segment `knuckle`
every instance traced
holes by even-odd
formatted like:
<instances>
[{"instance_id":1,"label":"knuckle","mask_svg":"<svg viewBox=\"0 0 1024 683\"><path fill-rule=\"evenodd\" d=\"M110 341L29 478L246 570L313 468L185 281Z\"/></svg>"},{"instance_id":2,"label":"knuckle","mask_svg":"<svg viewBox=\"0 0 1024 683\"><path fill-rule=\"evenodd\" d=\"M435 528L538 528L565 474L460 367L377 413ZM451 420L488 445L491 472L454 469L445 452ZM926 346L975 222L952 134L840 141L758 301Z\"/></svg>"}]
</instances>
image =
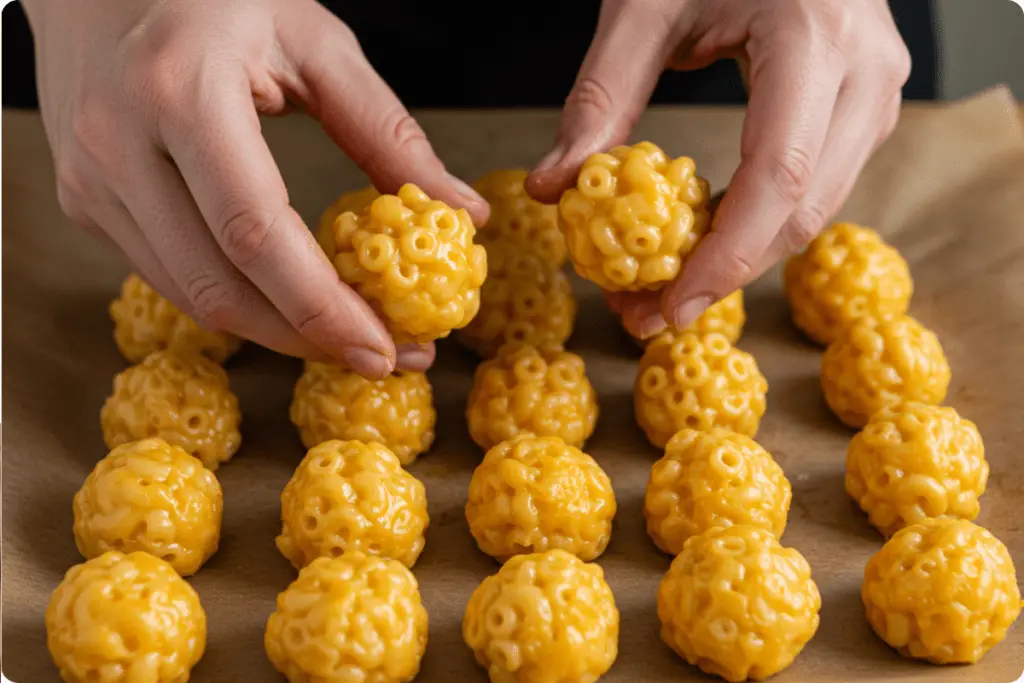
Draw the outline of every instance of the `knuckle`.
<instances>
[{"instance_id":1,"label":"knuckle","mask_svg":"<svg viewBox=\"0 0 1024 683\"><path fill-rule=\"evenodd\" d=\"M896 88L902 88L909 78L912 68L912 58L908 49L900 40L895 48L888 51L884 63L884 69L891 85Z\"/></svg>"},{"instance_id":2,"label":"knuckle","mask_svg":"<svg viewBox=\"0 0 1024 683\"><path fill-rule=\"evenodd\" d=\"M221 247L232 262L241 267L248 265L265 254L268 239L278 223L280 214L252 208L248 206L227 212L219 222Z\"/></svg>"},{"instance_id":3,"label":"knuckle","mask_svg":"<svg viewBox=\"0 0 1024 683\"><path fill-rule=\"evenodd\" d=\"M825 208L817 204L808 204L798 208L792 215L782 231L781 236L788 253L796 253L812 240L820 231L827 219Z\"/></svg>"},{"instance_id":4,"label":"knuckle","mask_svg":"<svg viewBox=\"0 0 1024 683\"><path fill-rule=\"evenodd\" d=\"M214 274L206 272L200 272L193 275L186 284L185 291L192 317L204 328L219 330L232 328L234 323L237 300L236 294L231 284Z\"/></svg>"},{"instance_id":5,"label":"knuckle","mask_svg":"<svg viewBox=\"0 0 1024 683\"><path fill-rule=\"evenodd\" d=\"M58 161L56 175L56 190L59 205L64 214L76 222L80 223L84 222L86 217L85 208L87 191L83 173L78 168L75 164L65 161Z\"/></svg>"},{"instance_id":6,"label":"knuckle","mask_svg":"<svg viewBox=\"0 0 1024 683\"><path fill-rule=\"evenodd\" d=\"M115 116L107 103L98 98L87 96L78 99L75 103L70 116L70 126L72 139L75 147L105 173L117 173L123 166L119 163L122 131L120 130Z\"/></svg>"},{"instance_id":7,"label":"knuckle","mask_svg":"<svg viewBox=\"0 0 1024 683\"><path fill-rule=\"evenodd\" d=\"M331 302L325 297L318 296L302 303L300 309L295 313L294 324L295 329L303 336L313 336L324 327L326 321L330 319L331 309Z\"/></svg>"},{"instance_id":8,"label":"knuckle","mask_svg":"<svg viewBox=\"0 0 1024 683\"><path fill-rule=\"evenodd\" d=\"M819 25L825 39L839 51L843 52L857 40L860 34L857 28L853 8L845 2L837 3L819 3Z\"/></svg>"},{"instance_id":9,"label":"knuckle","mask_svg":"<svg viewBox=\"0 0 1024 683\"><path fill-rule=\"evenodd\" d=\"M769 161L767 175L777 193L787 201L796 202L805 194L810 184L814 169L814 159L804 146L789 146L775 158Z\"/></svg>"},{"instance_id":10,"label":"knuckle","mask_svg":"<svg viewBox=\"0 0 1024 683\"><path fill-rule=\"evenodd\" d=\"M747 283L754 274L755 264L752 257L740 251L732 251L724 255L718 270L719 274L719 285L715 292L720 298L729 294L735 289Z\"/></svg>"},{"instance_id":11,"label":"knuckle","mask_svg":"<svg viewBox=\"0 0 1024 683\"><path fill-rule=\"evenodd\" d=\"M403 151L415 146L426 142L426 135L420 125L410 113L403 109L395 112L384 118L384 125L383 134L397 150Z\"/></svg>"},{"instance_id":12,"label":"knuckle","mask_svg":"<svg viewBox=\"0 0 1024 683\"><path fill-rule=\"evenodd\" d=\"M583 76L575 84L566 102L567 106L590 108L603 115L611 115L615 108L615 99L607 86L595 78Z\"/></svg>"}]
</instances>

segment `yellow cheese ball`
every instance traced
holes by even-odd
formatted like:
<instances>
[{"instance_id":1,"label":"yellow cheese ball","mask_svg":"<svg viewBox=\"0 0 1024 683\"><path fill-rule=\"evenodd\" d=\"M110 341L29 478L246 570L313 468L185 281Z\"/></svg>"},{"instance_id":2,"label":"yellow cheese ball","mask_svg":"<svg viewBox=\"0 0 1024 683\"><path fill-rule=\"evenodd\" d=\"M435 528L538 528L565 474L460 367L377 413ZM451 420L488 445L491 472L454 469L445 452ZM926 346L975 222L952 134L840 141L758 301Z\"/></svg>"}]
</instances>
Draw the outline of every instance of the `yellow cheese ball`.
<instances>
[{"instance_id":1,"label":"yellow cheese ball","mask_svg":"<svg viewBox=\"0 0 1024 683\"><path fill-rule=\"evenodd\" d=\"M343 193L325 210L321 216L316 235L317 241L326 253L334 250L333 233L333 224L342 213L349 212L359 213L365 211L380 194L373 185L354 191Z\"/></svg>"},{"instance_id":2,"label":"yellow cheese ball","mask_svg":"<svg viewBox=\"0 0 1024 683\"><path fill-rule=\"evenodd\" d=\"M203 329L190 317L181 311L147 284L141 277L133 273L124 280L119 297L110 304L109 313L115 324L114 339L123 356L132 363L141 362L148 354L161 350L169 350L188 354L199 353L216 362L222 362L235 353L241 345L242 339L228 333L211 332Z\"/></svg>"},{"instance_id":3,"label":"yellow cheese ball","mask_svg":"<svg viewBox=\"0 0 1024 683\"><path fill-rule=\"evenodd\" d=\"M766 408L767 381L761 373L753 356L733 347L722 333L712 333L704 335L666 331L650 342L641 359L634 390L635 413L638 423L654 446L664 448L671 437L680 429L689 428L707 431L717 427L724 427L753 438Z\"/></svg>"},{"instance_id":4,"label":"yellow cheese ball","mask_svg":"<svg viewBox=\"0 0 1024 683\"><path fill-rule=\"evenodd\" d=\"M495 574L485 579L473 593L465 611L463 636L479 664L487 670L492 683L592 683L608 671L617 657L620 616L600 565L585 562L561 549L547 552L515 556Z\"/></svg>"},{"instance_id":5,"label":"yellow cheese ball","mask_svg":"<svg viewBox=\"0 0 1024 683\"><path fill-rule=\"evenodd\" d=\"M599 411L595 393L586 375L582 357L553 346L540 348L524 344L509 344L500 349L497 357L478 366L468 401L467 418L470 434L474 441L485 450L524 431L540 436L558 436L572 446L581 447L594 430Z\"/></svg>"},{"instance_id":6,"label":"yellow cheese ball","mask_svg":"<svg viewBox=\"0 0 1024 683\"><path fill-rule=\"evenodd\" d=\"M869 521L887 537L903 527L931 517L950 516L973 520L980 512L979 498L985 490L989 472L981 437L974 423L960 417L953 408L910 402L893 404L875 413L865 428L852 439L847 452L845 486L848 493L869 516Z\"/></svg>"},{"instance_id":7,"label":"yellow cheese ball","mask_svg":"<svg viewBox=\"0 0 1024 683\"><path fill-rule=\"evenodd\" d=\"M113 448L129 442L152 437L159 437L199 458L208 469L215 470L234 455L241 443L239 428L241 419L237 398L230 389L227 373L218 365L201 356L176 354L169 352L154 352L139 364L129 368L116 376L113 383L113 392L102 407L100 418L106 446Z\"/></svg>"},{"instance_id":8,"label":"yellow cheese ball","mask_svg":"<svg viewBox=\"0 0 1024 683\"><path fill-rule=\"evenodd\" d=\"M937 664L976 663L994 646L1002 640L1021 611L1021 596L1012 559L1006 547L988 531L968 521L954 518L929 518L897 531L871 559L865 569L862 596L868 619L876 634L906 657L927 660Z\"/></svg>"},{"instance_id":9,"label":"yellow cheese ball","mask_svg":"<svg viewBox=\"0 0 1024 683\"><path fill-rule=\"evenodd\" d=\"M577 307L568 278L564 273L527 249L503 243L497 242L488 245L488 276L482 288L480 310L471 323L456 333L457 340L483 357L493 357L501 346L507 343L526 343L538 346L563 344L572 332Z\"/></svg>"},{"instance_id":10,"label":"yellow cheese ball","mask_svg":"<svg viewBox=\"0 0 1024 683\"><path fill-rule=\"evenodd\" d=\"M762 680L788 667L818 629L821 598L807 561L797 550L783 547L772 532L758 527L738 525L729 528L715 527L688 540L661 583L657 599L662 639L682 657L705 672L719 676L728 681Z\"/></svg>"},{"instance_id":11,"label":"yellow cheese ball","mask_svg":"<svg viewBox=\"0 0 1024 683\"><path fill-rule=\"evenodd\" d=\"M367 554L395 559L410 567L414 565L425 545L425 532L429 522L425 490L421 482L402 468L400 461L389 449L378 443L332 440L310 449L281 494L283 529L276 541L277 548L297 568L302 568L321 556L338 557L347 551L361 551Z\"/></svg>"},{"instance_id":12,"label":"yellow cheese ball","mask_svg":"<svg viewBox=\"0 0 1024 683\"><path fill-rule=\"evenodd\" d=\"M71 568L53 594L45 614L48 649L65 683L181 683L188 680L190 671L203 656L206 644L206 617L195 591L168 563L147 553L137 552L126 554L109 552Z\"/></svg>"},{"instance_id":13,"label":"yellow cheese ball","mask_svg":"<svg viewBox=\"0 0 1024 683\"><path fill-rule=\"evenodd\" d=\"M767 529L780 539L785 529L792 496L791 486L782 469L765 449L748 437L723 428L715 428L707 432L685 429L674 435L667 445L664 457L654 464L646 491L644 509L648 533L660 549L674 556L681 552L687 539L715 526L749 525Z\"/></svg>"},{"instance_id":14,"label":"yellow cheese ball","mask_svg":"<svg viewBox=\"0 0 1024 683\"><path fill-rule=\"evenodd\" d=\"M836 223L813 239L805 251L789 260L784 272L784 283L794 323L813 340L822 344L828 344L836 340L843 329L859 318L866 316L887 319L906 313L913 291L913 285L908 265L898 251L887 244L876 231L851 223Z\"/></svg>"},{"instance_id":15,"label":"yellow cheese ball","mask_svg":"<svg viewBox=\"0 0 1024 683\"><path fill-rule=\"evenodd\" d=\"M297 579L277 598L275 611L268 619L264 638L265 650L274 667L293 683L405 683L417 676L428 639L428 614L422 605L417 581L413 574L399 562L352 551L337 558L319 558L301 570Z\"/></svg>"},{"instance_id":16,"label":"yellow cheese ball","mask_svg":"<svg viewBox=\"0 0 1024 683\"><path fill-rule=\"evenodd\" d=\"M864 317L847 328L825 352L821 366L821 382L825 398L832 411L847 425L856 428L864 427L874 413L890 404L905 400L940 405L946 396L952 373L937 336L908 315L885 321Z\"/></svg>"},{"instance_id":17,"label":"yellow cheese ball","mask_svg":"<svg viewBox=\"0 0 1024 683\"><path fill-rule=\"evenodd\" d=\"M93 558L111 550L126 552L144 551L165 560L182 576L194 574L217 550L220 536L223 504L222 490L215 475L182 449L158 438L127 443L114 449L97 464L74 499L74 533L77 546L84 557Z\"/></svg>"},{"instance_id":18,"label":"yellow cheese ball","mask_svg":"<svg viewBox=\"0 0 1024 683\"><path fill-rule=\"evenodd\" d=\"M695 321L685 328L684 333L693 333L702 335L712 333L721 333L733 344L737 343L741 336L746 320L746 315L742 290L737 290L731 294L713 304ZM645 347L649 340L638 340L638 343Z\"/></svg>"},{"instance_id":19,"label":"yellow cheese ball","mask_svg":"<svg viewBox=\"0 0 1024 683\"><path fill-rule=\"evenodd\" d=\"M524 183L529 173L526 169L494 170L476 181L473 188L490 203L490 217L478 233L478 241L489 249L493 243L502 242L528 248L554 267L561 268L566 260L566 246L558 221L558 209L556 205L547 205L535 200L526 193Z\"/></svg>"},{"instance_id":20,"label":"yellow cheese ball","mask_svg":"<svg viewBox=\"0 0 1024 683\"><path fill-rule=\"evenodd\" d=\"M708 207L710 195L708 182L696 175L694 161L686 156L670 160L661 149L648 141L631 146L618 146L605 153L594 154L585 161L580 170L576 186L563 193L559 205L559 214L571 260L578 274L609 291L637 291L659 289L679 274L684 260L708 229L710 221Z\"/></svg>"},{"instance_id":21,"label":"yellow cheese ball","mask_svg":"<svg viewBox=\"0 0 1024 683\"><path fill-rule=\"evenodd\" d=\"M381 380L370 380L349 369L330 364L309 362L296 385L290 411L292 422L298 427L302 442L307 449L332 439L382 443L396 455L403 465L410 465L433 444L436 418L431 385L424 373L399 371Z\"/></svg>"},{"instance_id":22,"label":"yellow cheese ball","mask_svg":"<svg viewBox=\"0 0 1024 683\"><path fill-rule=\"evenodd\" d=\"M383 195L373 200L368 209L360 212L344 212L335 220L329 239L324 239L327 254L341 277L374 307L397 342L429 342L467 325L476 314L480 304L480 288L488 274L485 248L474 243L475 228L465 209L453 210L442 201L432 200L415 185L405 184L396 195Z\"/></svg>"},{"instance_id":23,"label":"yellow cheese ball","mask_svg":"<svg viewBox=\"0 0 1024 683\"><path fill-rule=\"evenodd\" d=\"M490 449L474 473L470 483L466 513L471 532L481 550L502 562L514 555L559 548L590 562L601 555L609 544L616 507L614 493L608 476L592 457L556 437L538 437L528 434L521 434Z\"/></svg>"}]
</instances>

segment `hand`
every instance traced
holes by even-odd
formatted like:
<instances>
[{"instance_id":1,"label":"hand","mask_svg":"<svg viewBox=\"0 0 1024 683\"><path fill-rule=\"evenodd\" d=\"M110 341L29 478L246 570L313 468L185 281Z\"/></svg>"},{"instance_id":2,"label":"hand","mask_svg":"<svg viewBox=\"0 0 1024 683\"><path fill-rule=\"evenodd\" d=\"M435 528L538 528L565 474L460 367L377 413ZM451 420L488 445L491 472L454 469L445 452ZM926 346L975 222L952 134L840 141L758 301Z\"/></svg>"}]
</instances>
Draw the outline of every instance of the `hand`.
<instances>
[{"instance_id":1,"label":"hand","mask_svg":"<svg viewBox=\"0 0 1024 683\"><path fill-rule=\"evenodd\" d=\"M699 69L721 58L749 59L750 100L741 139L741 162L722 200L709 234L703 239L676 280L661 291L606 296L633 335L649 338L670 323L681 330L695 320L709 305L751 281L781 259L803 247L841 207L871 153L890 135L898 120L902 87L910 72L910 57L884 0L604 0L597 32L567 103L555 148L530 176L526 188L540 201L553 202L573 183L579 167L589 155L624 142L645 107L663 68Z\"/></svg>"},{"instance_id":2,"label":"hand","mask_svg":"<svg viewBox=\"0 0 1024 683\"><path fill-rule=\"evenodd\" d=\"M303 106L383 192L395 191L403 182L415 182L430 195L469 210L477 221L486 220L488 205L464 183L447 174L418 125L368 63L350 29L313 0L94 0L68 3L61 0L26 0L25 5L36 39L41 110L55 160L60 206L77 224L116 248L151 285L206 328L229 331L289 355L346 364L367 376L384 377L396 368L425 369L434 359L433 345L397 347L378 318L365 302L342 282L291 205L281 176L261 133L259 115L285 113L289 102Z\"/></svg>"}]
</instances>

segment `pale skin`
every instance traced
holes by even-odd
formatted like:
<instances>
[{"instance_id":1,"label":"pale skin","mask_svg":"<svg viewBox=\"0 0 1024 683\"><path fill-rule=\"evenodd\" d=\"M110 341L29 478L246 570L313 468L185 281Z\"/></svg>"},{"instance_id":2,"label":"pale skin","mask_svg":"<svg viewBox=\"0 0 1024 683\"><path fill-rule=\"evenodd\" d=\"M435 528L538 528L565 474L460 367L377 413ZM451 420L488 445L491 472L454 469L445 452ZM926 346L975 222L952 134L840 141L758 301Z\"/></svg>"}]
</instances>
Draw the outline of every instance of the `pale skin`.
<instances>
[{"instance_id":1,"label":"pale skin","mask_svg":"<svg viewBox=\"0 0 1024 683\"><path fill-rule=\"evenodd\" d=\"M423 370L434 361L434 345L396 345L369 306L340 280L289 201L287 190L261 133L258 114L283 114L294 105L305 109L383 193L412 181L432 196L468 210L479 226L488 216L488 204L465 183L446 172L418 124L366 60L352 31L314 0L24 0L36 41L40 105L55 161L60 205L75 223L119 252L151 285L205 327L232 332L289 355L346 364L368 377L382 377L396 369ZM911 61L884 0L604 0L596 34L566 105L554 149L529 176L526 189L541 201L556 202L588 155L625 141L665 68L696 69L724 57L749 63L750 101L742 136L742 160L722 200L714 225L677 280L658 292L605 295L632 333L647 338L670 324L684 328L714 301L741 287L811 239L843 204L868 157L894 128Z\"/></svg>"}]
</instances>

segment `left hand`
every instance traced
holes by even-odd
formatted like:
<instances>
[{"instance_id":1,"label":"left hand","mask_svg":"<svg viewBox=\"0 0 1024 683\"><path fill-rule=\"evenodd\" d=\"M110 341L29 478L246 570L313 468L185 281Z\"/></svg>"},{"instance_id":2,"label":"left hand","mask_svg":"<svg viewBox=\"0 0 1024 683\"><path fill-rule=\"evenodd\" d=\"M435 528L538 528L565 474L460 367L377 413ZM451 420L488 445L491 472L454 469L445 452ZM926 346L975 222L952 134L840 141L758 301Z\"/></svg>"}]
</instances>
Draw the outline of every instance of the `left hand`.
<instances>
[{"instance_id":1,"label":"left hand","mask_svg":"<svg viewBox=\"0 0 1024 683\"><path fill-rule=\"evenodd\" d=\"M894 130L899 115L902 87L910 73L910 58L885 0L604 0L598 28L566 106L555 147L527 180L527 190L540 201L554 203L574 182L579 168L587 156L624 142L643 111L664 68L695 70L723 58L749 60L750 99L741 139L741 162L725 194L710 231L690 257L679 277L661 291L605 295L632 334L646 339L670 324L683 330L711 304L750 282L778 261L802 248L842 206L870 155Z\"/></svg>"}]
</instances>

